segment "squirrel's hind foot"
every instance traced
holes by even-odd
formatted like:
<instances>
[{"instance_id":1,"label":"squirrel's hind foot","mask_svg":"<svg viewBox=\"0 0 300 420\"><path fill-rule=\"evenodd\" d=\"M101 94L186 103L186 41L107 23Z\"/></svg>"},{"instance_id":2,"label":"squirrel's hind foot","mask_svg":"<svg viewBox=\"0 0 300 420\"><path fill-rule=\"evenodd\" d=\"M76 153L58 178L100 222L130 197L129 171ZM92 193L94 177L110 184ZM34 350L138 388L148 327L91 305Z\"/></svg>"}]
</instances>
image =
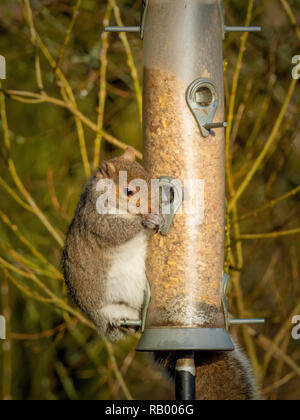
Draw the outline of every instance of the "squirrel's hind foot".
<instances>
[{"instance_id":1,"label":"squirrel's hind foot","mask_svg":"<svg viewBox=\"0 0 300 420\"><path fill-rule=\"evenodd\" d=\"M124 321L138 321L140 318L140 314L138 310L129 307L124 304L111 304L103 308L100 312L100 316L101 322L96 324L100 327L101 332L111 341L119 341L125 338L126 335L136 333L137 328L124 326Z\"/></svg>"}]
</instances>

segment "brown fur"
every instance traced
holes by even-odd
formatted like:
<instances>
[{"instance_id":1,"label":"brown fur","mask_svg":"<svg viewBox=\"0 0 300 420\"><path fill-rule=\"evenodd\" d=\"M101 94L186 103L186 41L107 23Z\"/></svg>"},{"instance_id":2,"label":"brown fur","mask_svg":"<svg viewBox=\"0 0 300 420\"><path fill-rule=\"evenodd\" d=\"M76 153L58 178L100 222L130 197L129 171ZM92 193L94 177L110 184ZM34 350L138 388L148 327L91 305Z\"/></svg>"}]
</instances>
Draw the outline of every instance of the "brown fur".
<instances>
[{"instance_id":1,"label":"brown fur","mask_svg":"<svg viewBox=\"0 0 300 420\"><path fill-rule=\"evenodd\" d=\"M260 400L261 398L258 387L248 360L241 350L236 345L236 349L232 352L199 352L195 353L196 375L196 400ZM164 352L159 352L154 355L156 362L166 369L171 377L174 379L176 363L176 353Z\"/></svg>"}]
</instances>

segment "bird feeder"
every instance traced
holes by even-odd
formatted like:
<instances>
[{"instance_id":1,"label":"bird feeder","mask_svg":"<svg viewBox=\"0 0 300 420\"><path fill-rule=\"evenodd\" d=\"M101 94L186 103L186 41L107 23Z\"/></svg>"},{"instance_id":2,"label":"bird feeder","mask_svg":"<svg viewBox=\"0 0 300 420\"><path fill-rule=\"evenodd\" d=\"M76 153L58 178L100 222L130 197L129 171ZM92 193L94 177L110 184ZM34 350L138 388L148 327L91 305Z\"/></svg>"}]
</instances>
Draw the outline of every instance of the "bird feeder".
<instances>
[{"instance_id":1,"label":"bird feeder","mask_svg":"<svg viewBox=\"0 0 300 420\"><path fill-rule=\"evenodd\" d=\"M167 186L173 191L169 195L173 200L162 235L156 235L150 240L147 263L147 276L151 290L151 297L143 322L143 334L138 346L139 351L174 351L182 355L178 362L178 370L194 377L193 351L229 351L235 349L227 331L229 323L225 297L226 281L224 277L225 189L225 163L224 140L225 134L222 42L227 31L259 31L257 27L229 27L225 25L222 0L150 0L144 1L140 27L106 28L110 31L139 32L144 40L144 109L143 127L144 141L144 164L153 179L159 179L163 191ZM192 216L188 209L198 199L198 213ZM239 324L246 320L232 320Z\"/></svg>"},{"instance_id":2,"label":"bird feeder","mask_svg":"<svg viewBox=\"0 0 300 420\"><path fill-rule=\"evenodd\" d=\"M147 265L147 275L151 288L151 297L144 334L138 348L145 351L166 350L233 350L233 345L226 331L221 289L224 265L225 202L224 121L223 55L222 50L223 28L221 24L221 12L218 2L214 0L193 0L185 2L181 0L149 0L144 29L144 152L146 168L154 179L167 177L179 181L186 191L186 184L196 189L183 194L182 210L175 215L172 226L166 236L154 236L150 242ZM190 199L201 201L199 220L194 219L186 210Z\"/></svg>"}]
</instances>

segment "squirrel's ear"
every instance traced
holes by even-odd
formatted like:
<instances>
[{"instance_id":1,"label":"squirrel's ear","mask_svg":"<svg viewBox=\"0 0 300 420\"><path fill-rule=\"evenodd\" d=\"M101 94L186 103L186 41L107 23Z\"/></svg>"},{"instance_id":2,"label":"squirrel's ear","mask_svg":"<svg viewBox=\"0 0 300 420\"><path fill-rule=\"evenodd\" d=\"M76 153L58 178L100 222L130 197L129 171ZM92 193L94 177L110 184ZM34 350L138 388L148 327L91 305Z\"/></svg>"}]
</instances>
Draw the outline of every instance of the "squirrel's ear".
<instances>
[{"instance_id":1,"label":"squirrel's ear","mask_svg":"<svg viewBox=\"0 0 300 420\"><path fill-rule=\"evenodd\" d=\"M114 177L116 173L116 169L113 163L108 161L104 161L99 168L96 176L100 179L101 178L112 178Z\"/></svg>"},{"instance_id":2,"label":"squirrel's ear","mask_svg":"<svg viewBox=\"0 0 300 420\"><path fill-rule=\"evenodd\" d=\"M125 152L120 158L120 159L125 160L132 162L135 162L136 160L135 150L131 147L127 147L129 148L126 148Z\"/></svg>"}]
</instances>

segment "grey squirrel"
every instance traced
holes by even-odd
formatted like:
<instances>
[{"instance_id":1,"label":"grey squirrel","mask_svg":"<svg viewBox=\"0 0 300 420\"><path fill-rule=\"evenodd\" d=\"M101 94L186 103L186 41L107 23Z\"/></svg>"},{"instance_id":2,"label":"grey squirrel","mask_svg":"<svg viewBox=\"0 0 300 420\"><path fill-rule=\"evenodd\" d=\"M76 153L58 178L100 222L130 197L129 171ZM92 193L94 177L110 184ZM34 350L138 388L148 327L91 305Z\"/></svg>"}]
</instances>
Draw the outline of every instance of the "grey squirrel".
<instances>
[{"instance_id":1,"label":"grey squirrel","mask_svg":"<svg viewBox=\"0 0 300 420\"><path fill-rule=\"evenodd\" d=\"M161 230L165 222L163 215L158 213L138 214L131 214L128 210L120 209L119 214L100 214L97 210L97 200L101 193L97 188L98 180L107 179L115 183L120 205L127 209L126 201L137 192L128 187L133 179L143 179L150 188L151 181L150 176L141 165L136 162L134 149L128 148L122 156L102 163L97 173L89 181L79 201L74 218L68 231L62 258L63 273L70 294L76 304L96 326L100 334L113 341L121 340L128 333L134 333L135 329L122 326L123 320L140 321L147 286L146 269L147 241L150 235ZM249 363L241 350L237 349L233 352L196 353L197 399L236 400L250 400L259 399L259 393ZM155 358L172 376L175 372L176 353L155 353ZM120 189L118 183L120 172L127 172L128 186Z\"/></svg>"},{"instance_id":2,"label":"grey squirrel","mask_svg":"<svg viewBox=\"0 0 300 420\"><path fill-rule=\"evenodd\" d=\"M151 183L150 177L141 165L135 161L135 151L129 147L122 156L111 160L103 162L96 175L91 178L79 201L74 218L68 231L62 259L63 272L70 295L78 306L96 326L100 334L107 336L110 340L115 341L122 339L126 333L135 332L134 328L127 328L122 326L122 321L140 321L146 291L147 283L145 268L147 245L149 235L160 230L164 224L164 219L162 215L153 213L145 214L132 214L126 210L126 202L136 192L125 186L120 190L118 185L120 171L127 174L128 186L132 180L140 179L146 181L149 188ZM100 214L97 210L97 201L101 194L97 189L98 182L104 179L112 180L116 185L117 200L123 208L118 208L119 214Z\"/></svg>"}]
</instances>

